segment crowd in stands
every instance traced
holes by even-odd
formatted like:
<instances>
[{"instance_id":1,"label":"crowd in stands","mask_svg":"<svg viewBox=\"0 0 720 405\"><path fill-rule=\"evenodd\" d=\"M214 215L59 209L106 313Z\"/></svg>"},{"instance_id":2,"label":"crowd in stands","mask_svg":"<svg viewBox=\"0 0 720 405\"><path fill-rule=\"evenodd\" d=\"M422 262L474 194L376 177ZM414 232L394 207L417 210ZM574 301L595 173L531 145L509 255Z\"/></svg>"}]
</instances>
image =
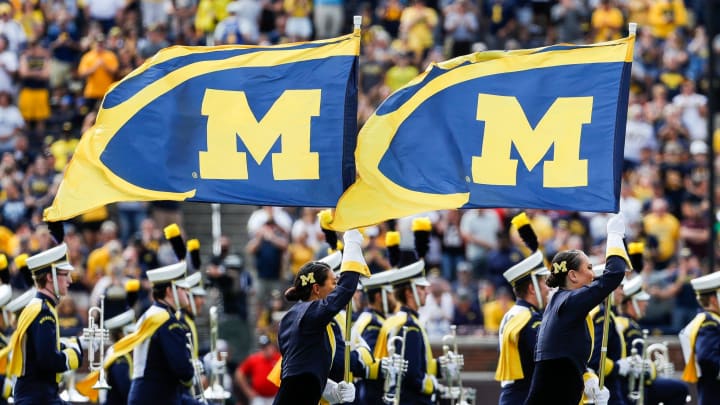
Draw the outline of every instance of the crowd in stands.
<instances>
[{"instance_id":1,"label":"crowd in stands","mask_svg":"<svg viewBox=\"0 0 720 405\"><path fill-rule=\"evenodd\" d=\"M676 333L698 310L688 279L709 272L710 228L717 223L709 208L709 145L719 150L720 142L708 143L708 41L720 52L720 40L706 37L704 0L245 0L15 0L0 3L0 251L12 258L51 247L50 233L42 221L42 210L51 203L64 171L82 134L93 125L103 95L111 85L169 45L271 44L331 37L350 32L353 15L363 15L358 122L362 125L383 99L434 62L476 51L535 47L562 42L589 43L618 38L627 33L628 21L639 24L633 64L620 206L628 221L629 238L646 242L645 283L653 299L643 323L657 333ZM281 294L301 264L327 251L314 209L263 207L254 212L247 225L247 244L222 238L220 254L203 265L209 305L222 306L221 328L235 364L241 362L256 340L243 335L248 324L273 341L278 320L287 306ZM426 258L432 282L428 303L421 311L432 337L443 336L454 323L463 334L494 334L513 297L501 273L527 255L508 221L518 210L475 209L424 213L434 222L431 248ZM77 335L85 322L87 309L105 295L107 308L120 307L127 279L142 279L139 309L150 304L145 271L177 260L161 233L165 225L182 222L181 205L173 202L126 202L92 211L65 225L70 259L77 269L71 297L58 306L64 335ZM607 214L527 210L546 256L563 249L577 248L601 258ZM383 237L389 229L401 232L401 250L412 251L411 218L403 218L364 229L367 261L374 273L389 268ZM29 286L12 262L7 271L18 294ZM260 339L264 351L269 342Z\"/></svg>"}]
</instances>

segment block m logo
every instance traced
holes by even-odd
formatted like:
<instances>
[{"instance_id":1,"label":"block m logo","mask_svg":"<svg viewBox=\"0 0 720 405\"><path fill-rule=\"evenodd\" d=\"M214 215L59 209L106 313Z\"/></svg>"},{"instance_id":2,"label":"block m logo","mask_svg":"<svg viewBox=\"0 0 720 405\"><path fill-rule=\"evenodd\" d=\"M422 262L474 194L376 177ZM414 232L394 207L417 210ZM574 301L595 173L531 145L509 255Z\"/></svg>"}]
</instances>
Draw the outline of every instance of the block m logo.
<instances>
[{"instance_id":1,"label":"block m logo","mask_svg":"<svg viewBox=\"0 0 720 405\"><path fill-rule=\"evenodd\" d=\"M485 121L485 130L482 148L482 156L473 156L471 166L473 182L479 184L516 186L518 160L510 158L511 145L514 145L528 170L532 171L551 147L554 144L554 159L543 163L543 187L552 188L588 186L588 163L586 159L579 159L580 143L583 124L591 123L593 97L579 97L557 98L534 129L530 125L521 106L516 97L478 94L477 120Z\"/></svg>"},{"instance_id":2,"label":"block m logo","mask_svg":"<svg viewBox=\"0 0 720 405\"><path fill-rule=\"evenodd\" d=\"M321 90L286 90L275 102L267 113L258 121L250 108L245 92L207 89L202 102L202 114L208 117L207 130L207 151L199 151L200 177L206 179L248 180L247 153L237 151L237 136L243 142L255 161L261 164L278 138L281 138L281 153L272 153L273 180L312 180L319 179L319 153L310 151L311 118L320 114Z\"/></svg>"}]
</instances>

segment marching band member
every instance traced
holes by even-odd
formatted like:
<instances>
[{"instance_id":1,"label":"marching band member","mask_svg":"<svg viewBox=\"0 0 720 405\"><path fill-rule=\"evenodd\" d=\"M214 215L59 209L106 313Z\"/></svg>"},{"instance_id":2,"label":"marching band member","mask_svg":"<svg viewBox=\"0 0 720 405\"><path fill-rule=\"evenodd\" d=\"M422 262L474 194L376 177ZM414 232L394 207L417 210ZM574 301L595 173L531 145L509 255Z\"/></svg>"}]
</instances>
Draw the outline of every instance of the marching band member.
<instances>
[{"instance_id":1,"label":"marching band member","mask_svg":"<svg viewBox=\"0 0 720 405\"><path fill-rule=\"evenodd\" d=\"M179 308L178 319L184 326L189 333L191 333L195 358L199 358L199 351L198 334L195 322L195 318L201 309L204 302L204 294L195 296L192 291L200 286L201 272L197 272L182 280L175 282L176 286L185 290L188 297L187 302ZM194 290L199 292L201 290Z\"/></svg>"},{"instance_id":2,"label":"marching band member","mask_svg":"<svg viewBox=\"0 0 720 405\"><path fill-rule=\"evenodd\" d=\"M8 377L17 377L13 395L15 404L64 404L60 398L58 384L62 377L63 372L76 369L82 361L82 351L76 338L61 342L59 338L58 318L55 308L60 298L66 295L71 282L70 273L74 268L66 260L67 246L63 243L57 246L28 258L26 263L32 274L37 290L36 296L23 310L18 320L17 328L10 341L11 352L7 372Z\"/></svg>"},{"instance_id":3,"label":"marching band member","mask_svg":"<svg viewBox=\"0 0 720 405\"><path fill-rule=\"evenodd\" d=\"M188 297L184 290L174 284L184 276L186 269L186 262L181 262L146 272L148 279L153 284L152 293L154 303L141 317L136 326L136 332L123 339L115 345L115 351L119 356L133 349L133 377L127 402L132 405L151 404L181 404L182 394L186 388L192 386L195 370L191 360L185 328L175 315L180 306L187 304Z\"/></svg>"},{"instance_id":4,"label":"marching band member","mask_svg":"<svg viewBox=\"0 0 720 405\"><path fill-rule=\"evenodd\" d=\"M583 376L593 348L594 327L587 314L619 286L630 263L623 242L625 227L623 216L619 214L608 221L607 228L606 257L607 269L602 276L594 280L594 274L588 258L583 251L576 250L564 251L556 254L552 261L551 273L547 280L547 286L559 288L551 297L543 315L543 319L539 330L535 356L536 363L526 405L540 404L577 405L585 392L598 403L605 403L610 395L606 388L599 389L597 377L590 378L585 382Z\"/></svg>"},{"instance_id":5,"label":"marching band member","mask_svg":"<svg viewBox=\"0 0 720 405\"><path fill-rule=\"evenodd\" d=\"M370 275L361 250L362 236L358 230L351 230L344 233L344 249L340 271L341 275L338 282L330 266L323 262L311 262L304 265L299 271L292 286L284 293L288 301L298 301L286 314L281 321L279 331L279 345L282 356L280 389L274 403L278 405L317 405L321 396L333 403L354 401L355 389L351 383L341 382L337 384L328 380L335 353L336 340L330 322L350 301L356 290L360 274L367 277Z\"/></svg>"},{"instance_id":6,"label":"marching band member","mask_svg":"<svg viewBox=\"0 0 720 405\"><path fill-rule=\"evenodd\" d=\"M3 318L7 317L8 322L5 331L9 343L15 329L17 317L16 316L27 306L37 293L37 291L34 287L8 302L3 309ZM4 363L5 367L1 370L4 381L2 387L2 394L0 397L0 403L6 402L11 395L14 382L12 378L7 378L7 361L11 348L9 344L0 351L0 364Z\"/></svg>"},{"instance_id":7,"label":"marching band member","mask_svg":"<svg viewBox=\"0 0 720 405\"><path fill-rule=\"evenodd\" d=\"M113 356L114 349L110 346L105 357L104 367L107 369L107 382L111 389L105 392L105 399L101 398L101 404L106 405L123 405L128 403L128 398L131 384L132 360L130 353L126 353L120 356ZM135 322L135 313L133 309L128 310L114 317L104 321L104 327L110 332L112 341L116 342L133 331Z\"/></svg>"},{"instance_id":8,"label":"marching band member","mask_svg":"<svg viewBox=\"0 0 720 405\"><path fill-rule=\"evenodd\" d=\"M362 366L357 370L353 369L354 376L360 378L356 381L358 404L382 403L384 392L384 382L381 374L380 359L374 357L374 353L379 334L385 321L394 311L396 303L394 298L392 284L402 281L403 274L396 269L399 261L399 243L400 237L398 232L390 231L386 233L386 245L392 269L373 274L370 278L362 282L362 287L368 300L368 306L361 312L352 329L351 335L356 347L353 353L358 357L358 362L351 362L351 366Z\"/></svg>"},{"instance_id":9,"label":"marching band member","mask_svg":"<svg viewBox=\"0 0 720 405\"><path fill-rule=\"evenodd\" d=\"M720 271L690 281L692 286L696 292L698 300L703 310L680 332L680 338L686 361L683 377L684 382L697 383L698 399L698 405L720 404Z\"/></svg>"},{"instance_id":10,"label":"marching band member","mask_svg":"<svg viewBox=\"0 0 720 405\"><path fill-rule=\"evenodd\" d=\"M425 302L426 288L430 285L424 275L424 261L420 260L414 263L394 271L406 276L399 283L394 286L394 298L402 306L397 313L386 319L379 333L377 342L375 346L374 357L378 360L388 356L387 341L396 336L402 336L403 327L407 327L404 344L404 358L408 363L407 371L402 378L401 390L393 395L400 395L400 404L434 404L433 395L438 388L437 378L438 372L437 360L433 358L429 340L425 331L418 319L418 310ZM402 353L401 345L397 342L396 353Z\"/></svg>"},{"instance_id":11,"label":"marching band member","mask_svg":"<svg viewBox=\"0 0 720 405\"><path fill-rule=\"evenodd\" d=\"M0 309L2 312L3 331L9 329L10 325L10 320L5 307L10 301L12 297L12 289L9 285L5 284L0 286ZM9 339L0 331L0 355L4 359L6 358L6 354L1 349L8 347ZM6 370L0 368L0 387L4 387L6 378L5 379ZM0 396L0 405L3 405L7 404L6 397Z\"/></svg>"},{"instance_id":12,"label":"marching band member","mask_svg":"<svg viewBox=\"0 0 720 405\"><path fill-rule=\"evenodd\" d=\"M356 383L358 403L363 404L381 403L383 395L383 382L380 377L379 360L374 358L373 354L379 333L386 318L390 314L388 308L394 307L394 298L386 289L392 290L388 283L382 280L377 285L373 279L385 274L396 273L394 269L375 274L362 284L368 301L368 306L362 311L354 325L351 333L353 342L363 342L357 345L355 351L362 365L364 370L353 370L354 376L360 378Z\"/></svg>"},{"instance_id":13,"label":"marching band member","mask_svg":"<svg viewBox=\"0 0 720 405\"><path fill-rule=\"evenodd\" d=\"M600 370L599 366L602 349L602 337L605 316L609 316L608 336L604 369L605 377L604 384L610 393L608 405L623 405L627 403L626 397L623 393L623 388L624 377L630 372L631 360L627 357L626 342L616 326L615 308L611 299L610 311L606 311L605 302L589 311L594 325L594 336L599 338L594 339L592 353L588 366L596 373ZM603 275L605 266L601 264L593 267L594 274L597 279ZM621 286L615 292L621 291Z\"/></svg>"},{"instance_id":14,"label":"marching band member","mask_svg":"<svg viewBox=\"0 0 720 405\"><path fill-rule=\"evenodd\" d=\"M503 275L512 286L517 299L516 303L504 316L500 326L499 337L500 357L494 379L501 382L500 405L522 404L527 397L534 368L534 355L538 329L542 319L542 310L547 299L548 289L545 280L550 273L544 265L542 251L535 251L533 254L503 273Z\"/></svg>"},{"instance_id":15,"label":"marching band member","mask_svg":"<svg viewBox=\"0 0 720 405\"><path fill-rule=\"evenodd\" d=\"M93 371L85 378L75 385L78 393L88 398L93 402L99 402L106 405L119 404L127 404L132 376L132 363L131 350L119 351L115 349L123 344L117 344L135 330L135 313L132 308L136 302L140 285L140 280L132 279L127 281L125 285L126 299L126 309L118 315L103 321L104 328L108 330L110 339L114 344L106 350L103 363L108 384L112 389L108 391L92 389L99 379L99 371Z\"/></svg>"},{"instance_id":16,"label":"marching band member","mask_svg":"<svg viewBox=\"0 0 720 405\"><path fill-rule=\"evenodd\" d=\"M620 307L621 315L615 318L617 330L622 334L626 347L626 353L630 353L632 348L632 340L643 337L642 332L637 320L643 317L650 296L642 288L642 277L637 276L623 284L623 294ZM686 384L677 380L659 377L653 378L655 373L646 371L644 403L648 405L656 405L661 403L667 405L685 405L689 390ZM625 380L622 386L624 398L628 398L629 390L629 381Z\"/></svg>"}]
</instances>

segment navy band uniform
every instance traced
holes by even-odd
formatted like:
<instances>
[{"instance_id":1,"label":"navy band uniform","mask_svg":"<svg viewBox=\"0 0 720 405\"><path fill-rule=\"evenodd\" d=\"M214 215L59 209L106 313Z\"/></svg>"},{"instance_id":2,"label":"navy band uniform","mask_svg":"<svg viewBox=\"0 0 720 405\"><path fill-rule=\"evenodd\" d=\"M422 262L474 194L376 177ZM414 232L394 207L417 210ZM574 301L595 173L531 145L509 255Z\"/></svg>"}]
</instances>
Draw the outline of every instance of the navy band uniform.
<instances>
[{"instance_id":1,"label":"navy band uniform","mask_svg":"<svg viewBox=\"0 0 720 405\"><path fill-rule=\"evenodd\" d=\"M76 369L82 361L82 351L76 339L60 342L58 319L55 307L60 297L66 294L69 283L69 274L73 269L66 259L67 247L64 243L27 259L27 265L31 272L38 291L35 296L22 312L19 318L17 328L11 340L12 353L8 365L8 377L17 377L14 387L13 396L15 404L64 404L59 395L59 384L63 372Z\"/></svg>"},{"instance_id":2,"label":"navy band uniform","mask_svg":"<svg viewBox=\"0 0 720 405\"><path fill-rule=\"evenodd\" d=\"M144 323L156 322L160 324L154 332L135 347L133 351L133 374L128 403L132 405L153 404L151 405L167 404L180 405L184 391L191 386L194 374L194 368L190 361L191 355L187 345L186 330L176 316L176 311L185 295L184 291L176 289L175 282L184 276L186 268L185 261L146 272L148 277L153 284L155 302L141 317L137 324L138 332L144 329ZM168 288L172 289L171 294L166 293Z\"/></svg>"},{"instance_id":3,"label":"navy band uniform","mask_svg":"<svg viewBox=\"0 0 720 405\"><path fill-rule=\"evenodd\" d=\"M506 280L513 286L517 299L515 304L503 317L499 331L499 343L500 357L494 379L501 382L500 405L522 404L527 397L534 369L534 356L538 330L542 319L541 311L547 299L545 281L542 279L551 273L544 267L543 255L541 251L537 251L503 273ZM530 284L534 286L535 294L530 295L529 288ZM529 303L528 299L536 303Z\"/></svg>"},{"instance_id":4,"label":"navy band uniform","mask_svg":"<svg viewBox=\"0 0 720 405\"><path fill-rule=\"evenodd\" d=\"M286 291L285 295L288 300L297 301L284 316L280 323L278 339L282 356L280 389L273 404L280 405L301 404L316 405L325 391L334 359L336 347L336 336L331 324L332 319L349 303L356 290L360 275L370 275L361 250L362 236L357 230L344 232L344 248L339 280L336 286L332 285L335 276L330 265L323 262L313 262L305 264L297 274L292 287Z\"/></svg>"},{"instance_id":5,"label":"navy band uniform","mask_svg":"<svg viewBox=\"0 0 720 405\"><path fill-rule=\"evenodd\" d=\"M586 255L580 251L566 251L555 254L547 286L559 288L550 299L539 330L535 356L536 364L526 405L542 405L550 403L561 405L578 405L586 388L593 389L588 383L594 379L585 381L583 377L593 348L594 334L594 327L588 315L591 310L598 305L619 286L630 263L623 242L625 227L622 214L610 218L607 225L608 235L606 243L606 270L602 276L593 280L594 273ZM601 388L597 387L596 395L607 395Z\"/></svg>"},{"instance_id":6,"label":"navy band uniform","mask_svg":"<svg viewBox=\"0 0 720 405\"><path fill-rule=\"evenodd\" d=\"M708 405L720 403L720 351L718 351L720 344L720 271L690 281L704 310L680 332L680 339L685 357L686 365L683 375L683 380L697 384L698 397L698 405Z\"/></svg>"},{"instance_id":7,"label":"navy band uniform","mask_svg":"<svg viewBox=\"0 0 720 405\"><path fill-rule=\"evenodd\" d=\"M650 297L642 288L642 277L637 276L623 284L623 297L621 305L622 315L615 318L618 330L623 336L626 346L626 353L630 353L633 339L642 338L642 331L636 320L643 316L645 306ZM679 405L684 404L689 393L689 389L684 382L670 378L656 377L657 372L653 370L645 374L645 404L650 405L661 403L668 405ZM629 389L629 380L626 379L622 387L624 396L628 399ZM628 306L632 307L632 314Z\"/></svg>"},{"instance_id":8,"label":"navy band uniform","mask_svg":"<svg viewBox=\"0 0 720 405\"><path fill-rule=\"evenodd\" d=\"M380 359L387 356L387 342L395 336L402 336L404 327L408 327L404 342L404 359L408 362L407 373L403 375L400 393L395 392L394 395L400 395L400 404L406 405L415 404L434 404L434 395L438 388L437 382L438 370L437 360L433 356L428 338L423 326L419 322L417 309L424 304L425 289L429 284L424 275L424 261L420 260L396 271L409 274L405 281L394 286L395 299L401 304L400 310L395 314L387 318L379 334L375 348L374 357ZM401 342L395 342L395 353L401 353Z\"/></svg>"}]
</instances>

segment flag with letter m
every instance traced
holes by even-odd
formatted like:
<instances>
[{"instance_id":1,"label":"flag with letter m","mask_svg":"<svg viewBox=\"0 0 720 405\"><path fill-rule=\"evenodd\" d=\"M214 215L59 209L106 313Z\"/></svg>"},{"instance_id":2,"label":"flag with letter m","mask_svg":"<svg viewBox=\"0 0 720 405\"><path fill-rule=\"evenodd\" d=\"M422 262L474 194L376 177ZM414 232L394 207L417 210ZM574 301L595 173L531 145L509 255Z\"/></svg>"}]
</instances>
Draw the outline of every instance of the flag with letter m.
<instances>
[{"instance_id":1,"label":"flag with letter m","mask_svg":"<svg viewBox=\"0 0 720 405\"><path fill-rule=\"evenodd\" d=\"M175 47L164 49L117 84L105 95L94 126L84 134L64 176L53 204L44 213L45 220L56 221L70 218L106 204L122 201L176 200L263 205L334 207L341 193L355 180L354 150L357 134L357 67L360 33L357 29L353 34L321 41L270 46Z\"/></svg>"},{"instance_id":2,"label":"flag with letter m","mask_svg":"<svg viewBox=\"0 0 720 405\"><path fill-rule=\"evenodd\" d=\"M356 153L358 178L340 198L331 226L338 231L432 210L483 207L508 207L617 212L622 167L630 72L635 35L620 40L584 46L559 45L527 50L481 52L438 63L386 99L368 120L358 135Z\"/></svg>"}]
</instances>

